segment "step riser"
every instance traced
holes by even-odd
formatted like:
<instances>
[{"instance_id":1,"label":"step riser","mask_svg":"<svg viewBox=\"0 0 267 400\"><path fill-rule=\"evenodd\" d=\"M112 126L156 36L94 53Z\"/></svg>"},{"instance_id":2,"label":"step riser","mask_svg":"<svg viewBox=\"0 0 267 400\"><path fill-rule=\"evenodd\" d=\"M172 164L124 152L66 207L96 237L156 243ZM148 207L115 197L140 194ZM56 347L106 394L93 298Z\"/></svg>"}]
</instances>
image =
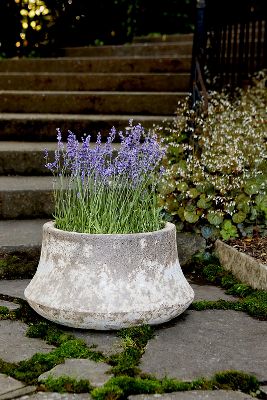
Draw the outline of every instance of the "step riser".
<instances>
[{"instance_id":1,"label":"step riser","mask_svg":"<svg viewBox=\"0 0 267 400\"><path fill-rule=\"evenodd\" d=\"M105 93L95 92L91 94L77 92L73 93L60 93L54 92L44 93L31 92L31 94L26 92L20 94L15 92L3 92L0 96L0 112L9 113L7 112L26 113L61 113L66 114L70 113L83 114L126 114L161 115L173 115L177 107L178 100L184 98L185 94L170 93L166 94L162 93L115 93L107 92Z\"/></svg>"},{"instance_id":2,"label":"step riser","mask_svg":"<svg viewBox=\"0 0 267 400\"><path fill-rule=\"evenodd\" d=\"M23 152L19 151L5 152L1 152L1 142L0 145L0 175L24 175L28 176L33 175L35 176L40 175L51 175L51 172L47 170L44 166L45 162L44 157L44 152ZM51 155L51 159L53 159L53 153L49 152Z\"/></svg>"},{"instance_id":3,"label":"step riser","mask_svg":"<svg viewBox=\"0 0 267 400\"><path fill-rule=\"evenodd\" d=\"M12 118L0 118L0 140L45 141L56 141L56 129L59 128L64 132L71 131L78 135L85 133L92 135L92 140L96 140L96 136L99 130L104 137L114 125L118 131L128 126L129 119L133 117L120 115L116 116L107 116L99 115L99 119L90 120L90 119L83 120L78 117L70 120L68 119L62 120L51 117L50 119L42 119L42 115L37 119L22 119L14 117ZM134 123L140 123L147 129L154 125L161 125L164 118L164 116L145 118L147 119L137 116L134 119ZM168 118L166 120L172 120L172 117ZM0 150L1 148L1 141L0 143Z\"/></svg>"},{"instance_id":4,"label":"step riser","mask_svg":"<svg viewBox=\"0 0 267 400\"><path fill-rule=\"evenodd\" d=\"M162 44L144 44L124 46L111 46L95 47L69 48L63 49L63 56L72 57L102 57L139 56L153 56L155 57L165 55L172 55L176 56L181 55L192 55L192 41L187 42Z\"/></svg>"},{"instance_id":5,"label":"step riser","mask_svg":"<svg viewBox=\"0 0 267 400\"><path fill-rule=\"evenodd\" d=\"M35 90L58 91L62 90L75 91L95 91L99 90L114 91L188 91L190 83L190 74L169 74L155 75L151 74L145 75L113 75L109 74L105 75L81 74L82 75L72 74L38 74L34 75L30 74L0 74L0 90Z\"/></svg>"},{"instance_id":6,"label":"step riser","mask_svg":"<svg viewBox=\"0 0 267 400\"><path fill-rule=\"evenodd\" d=\"M32 59L0 60L0 72L72 72L85 72L89 73L93 72L98 73L125 73L123 72L132 73L141 72L168 73L189 72L191 67L191 56L186 56L182 57L167 57L155 59L153 58L120 58L108 59L104 58L70 59Z\"/></svg>"},{"instance_id":7,"label":"step riser","mask_svg":"<svg viewBox=\"0 0 267 400\"><path fill-rule=\"evenodd\" d=\"M37 218L41 217L46 218L50 218L54 210L52 190L38 190L24 191L21 190L17 191L0 191L0 219L12 219L33 218Z\"/></svg>"}]
</instances>

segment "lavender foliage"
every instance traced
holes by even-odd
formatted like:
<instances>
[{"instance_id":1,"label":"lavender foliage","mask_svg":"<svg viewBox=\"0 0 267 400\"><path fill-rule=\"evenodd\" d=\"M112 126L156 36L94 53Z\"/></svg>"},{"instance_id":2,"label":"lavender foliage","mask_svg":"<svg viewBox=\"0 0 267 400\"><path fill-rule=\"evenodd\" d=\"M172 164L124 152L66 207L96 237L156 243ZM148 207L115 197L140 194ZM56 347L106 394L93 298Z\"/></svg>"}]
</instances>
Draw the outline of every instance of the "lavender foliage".
<instances>
[{"instance_id":1,"label":"lavender foliage","mask_svg":"<svg viewBox=\"0 0 267 400\"><path fill-rule=\"evenodd\" d=\"M155 134L146 133L141 124L133 125L131 121L124 133L112 128L104 144L102 140L101 133L98 134L96 143L91 143L90 135L83 137L80 143L75 134L69 131L66 144L62 143L62 136L59 128L57 136L58 143L53 162L48 162L48 154L45 154L46 166L56 177L60 177L59 186L55 191L56 208L55 217L57 226L61 227L60 220L64 220L63 226L68 225L68 230L87 231L98 233L112 233L111 226L116 225L115 230L121 232L139 230L141 226L134 228L128 220L132 218L138 219L138 208L143 207L147 208L142 213L144 227L141 231L157 229L160 224L160 215L155 196L155 190L159 174L163 173L160 164L166 150ZM114 156L114 142L116 137L120 137L120 147ZM82 227L76 226L77 218L82 220ZM80 207L80 211L74 212L75 207ZM110 214L117 222L113 223ZM152 222L152 229L149 222L149 217ZM99 232L102 228L106 232ZM109 211L103 208L110 207ZM99 215L95 215L98 209ZM157 221L155 226L153 219ZM101 218L106 220L101 222Z\"/></svg>"}]
</instances>

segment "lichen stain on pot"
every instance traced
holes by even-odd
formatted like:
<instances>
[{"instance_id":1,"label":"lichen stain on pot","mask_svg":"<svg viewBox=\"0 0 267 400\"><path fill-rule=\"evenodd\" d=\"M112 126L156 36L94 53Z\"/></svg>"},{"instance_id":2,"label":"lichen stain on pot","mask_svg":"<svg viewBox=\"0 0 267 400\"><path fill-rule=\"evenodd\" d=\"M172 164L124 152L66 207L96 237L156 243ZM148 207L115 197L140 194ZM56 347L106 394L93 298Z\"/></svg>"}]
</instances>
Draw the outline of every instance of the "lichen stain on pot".
<instances>
[{"instance_id":1,"label":"lichen stain on pot","mask_svg":"<svg viewBox=\"0 0 267 400\"><path fill-rule=\"evenodd\" d=\"M176 233L174 224L167 223L165 228L159 231L146 233L103 235L97 234L93 235L62 231L55 229L53 223L45 223L43 231L43 240L41 256L38 268L34 277L25 291L25 297L33 308L43 316L55 322L74 327L89 329L114 329L141 324L156 324L164 322L182 313L193 301L194 293L184 276L179 263L176 246Z\"/></svg>"}]
</instances>

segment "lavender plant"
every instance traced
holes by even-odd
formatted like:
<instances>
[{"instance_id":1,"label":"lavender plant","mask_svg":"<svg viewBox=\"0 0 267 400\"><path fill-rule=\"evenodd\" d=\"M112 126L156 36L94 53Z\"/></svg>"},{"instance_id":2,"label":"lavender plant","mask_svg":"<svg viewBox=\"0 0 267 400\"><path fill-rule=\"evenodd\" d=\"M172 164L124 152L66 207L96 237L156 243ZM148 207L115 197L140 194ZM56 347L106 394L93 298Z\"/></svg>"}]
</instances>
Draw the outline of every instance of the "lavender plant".
<instances>
[{"instance_id":1,"label":"lavender plant","mask_svg":"<svg viewBox=\"0 0 267 400\"><path fill-rule=\"evenodd\" d=\"M81 142L70 131L65 145L62 141L61 133L58 129L58 144L54 161L49 163L47 150L45 155L47 168L52 172L55 178L54 194L55 202L55 209L54 218L56 227L62 230L97 234L130 233L154 231L162 228L163 223L156 193L156 188L158 179L159 165L165 151L155 134L146 134L144 128L139 124L134 126L131 121L125 132L116 132L114 127L110 132L106 142L102 143L101 135L98 134L96 144L92 144L90 135L83 138ZM120 137L120 145L115 157L113 145L116 135Z\"/></svg>"}]
</instances>

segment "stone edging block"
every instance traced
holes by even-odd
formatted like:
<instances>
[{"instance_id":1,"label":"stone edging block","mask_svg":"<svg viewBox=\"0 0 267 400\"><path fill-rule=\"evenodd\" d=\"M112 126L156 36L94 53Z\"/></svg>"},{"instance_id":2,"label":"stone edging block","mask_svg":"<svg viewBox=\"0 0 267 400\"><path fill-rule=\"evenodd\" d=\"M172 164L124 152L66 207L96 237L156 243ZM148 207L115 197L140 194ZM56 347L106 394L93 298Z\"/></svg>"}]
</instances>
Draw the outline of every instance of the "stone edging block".
<instances>
[{"instance_id":1,"label":"stone edging block","mask_svg":"<svg viewBox=\"0 0 267 400\"><path fill-rule=\"evenodd\" d=\"M220 261L220 262L225 269L232 272L235 277L241 281L249 285L255 289L260 289L267 290L267 266L256 259L241 252L221 241L218 239L215 243L215 249Z\"/></svg>"}]
</instances>

